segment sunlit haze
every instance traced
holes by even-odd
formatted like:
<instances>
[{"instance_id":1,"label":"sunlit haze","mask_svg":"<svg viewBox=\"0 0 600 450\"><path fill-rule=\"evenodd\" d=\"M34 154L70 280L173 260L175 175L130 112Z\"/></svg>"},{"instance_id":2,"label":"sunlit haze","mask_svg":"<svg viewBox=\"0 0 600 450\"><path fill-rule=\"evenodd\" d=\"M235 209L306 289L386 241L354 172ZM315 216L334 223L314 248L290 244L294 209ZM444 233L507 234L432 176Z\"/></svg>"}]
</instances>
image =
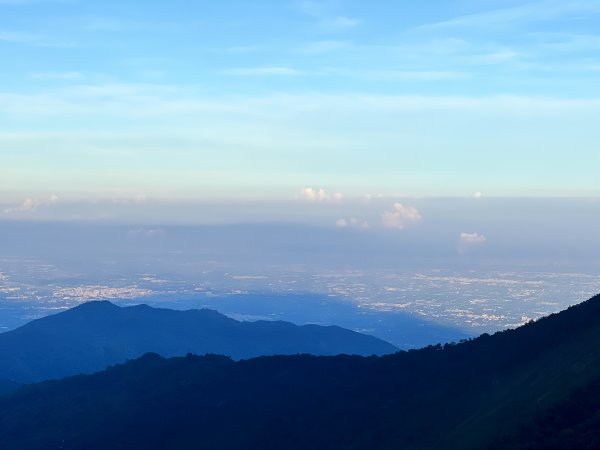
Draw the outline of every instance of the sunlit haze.
<instances>
[{"instance_id":1,"label":"sunlit haze","mask_svg":"<svg viewBox=\"0 0 600 450\"><path fill-rule=\"evenodd\" d=\"M27 319L95 298L185 306L230 307L209 301L212 297L279 295L266 307L229 309L230 314L314 322L322 316L307 303L300 318L277 310L291 294L317 295L373 311L403 312L471 334L510 327L576 303L597 291L600 215L599 154L600 93L597 32L600 9L598 1L520 1L378 2L374 5L356 1L105 2L0 0L0 179L0 283L9 313L3 325L9 328ZM12 309L16 298L28 307Z\"/></svg>"}]
</instances>

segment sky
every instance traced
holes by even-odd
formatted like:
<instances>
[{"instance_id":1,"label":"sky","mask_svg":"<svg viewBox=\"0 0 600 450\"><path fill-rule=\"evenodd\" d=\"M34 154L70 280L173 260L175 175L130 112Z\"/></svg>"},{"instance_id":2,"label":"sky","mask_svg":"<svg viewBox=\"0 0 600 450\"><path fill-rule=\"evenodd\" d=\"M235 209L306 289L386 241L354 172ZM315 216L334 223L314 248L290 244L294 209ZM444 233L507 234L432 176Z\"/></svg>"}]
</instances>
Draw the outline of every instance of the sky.
<instances>
[{"instance_id":1,"label":"sky","mask_svg":"<svg viewBox=\"0 0 600 450\"><path fill-rule=\"evenodd\" d=\"M600 82L600 0L526 1L461 0L409 2L393 1L154 1L0 0L0 218L93 217L83 211L106 201L113 205L108 217L123 205L196 202L270 204L270 217L277 217L278 205L331 205L374 198L388 199L374 217L382 228L403 229L422 220L422 214L409 199L450 197L473 198L600 198L597 170L600 165ZM330 218L338 228L371 225L355 211Z\"/></svg>"}]
</instances>

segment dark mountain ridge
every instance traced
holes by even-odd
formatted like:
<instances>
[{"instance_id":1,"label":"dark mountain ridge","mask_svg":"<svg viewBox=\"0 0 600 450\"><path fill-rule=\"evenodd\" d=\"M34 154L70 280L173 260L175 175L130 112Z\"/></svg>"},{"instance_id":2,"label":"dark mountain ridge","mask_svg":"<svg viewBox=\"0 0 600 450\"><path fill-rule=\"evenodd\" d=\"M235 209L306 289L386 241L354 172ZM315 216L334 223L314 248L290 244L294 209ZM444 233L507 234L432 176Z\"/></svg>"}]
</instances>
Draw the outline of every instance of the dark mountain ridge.
<instances>
[{"instance_id":1,"label":"dark mountain ridge","mask_svg":"<svg viewBox=\"0 0 600 450\"><path fill-rule=\"evenodd\" d=\"M354 354L365 355L392 353L397 349L385 341L338 327L310 325L298 326L288 322L272 321L240 322L208 309L182 311L154 308L144 305L120 307L107 301L93 301L57 314L33 321L17 329L0 334L0 378L28 382L98 371L114 364L138 357L148 352L155 352L164 356L179 356L187 354L219 353L240 359L264 355L308 353L318 355Z\"/></svg>"},{"instance_id":2,"label":"dark mountain ridge","mask_svg":"<svg viewBox=\"0 0 600 450\"><path fill-rule=\"evenodd\" d=\"M600 380L600 295L588 301L525 326L455 345L436 346L379 357L338 356L320 357L306 355L263 357L236 362L223 356L187 357L164 359L154 353L90 376L80 376L28 386L0 400L0 447L10 449L83 448L87 449L164 448L181 449L204 448L235 449L433 449L480 450L495 444L515 442L501 439L583 388Z\"/></svg>"}]
</instances>

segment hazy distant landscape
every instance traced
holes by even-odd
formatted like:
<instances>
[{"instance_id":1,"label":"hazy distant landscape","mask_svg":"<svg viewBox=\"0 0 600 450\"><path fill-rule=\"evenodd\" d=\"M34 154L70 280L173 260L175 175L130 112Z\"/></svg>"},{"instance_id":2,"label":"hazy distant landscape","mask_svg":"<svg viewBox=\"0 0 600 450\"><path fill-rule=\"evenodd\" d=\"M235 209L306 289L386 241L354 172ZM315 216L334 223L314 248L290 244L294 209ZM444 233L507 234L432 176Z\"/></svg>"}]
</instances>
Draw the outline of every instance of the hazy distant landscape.
<instances>
[{"instance_id":1,"label":"hazy distant landscape","mask_svg":"<svg viewBox=\"0 0 600 450\"><path fill-rule=\"evenodd\" d=\"M125 277L122 272L111 274L110 268L99 276L98 272L87 274L66 271L40 260L1 260L3 278L0 282L0 293L3 327L10 329L29 320L91 300L110 300L125 305L143 303L180 309L204 307L213 308L239 319L254 320L289 320L299 323L336 324L336 314L343 315L345 306L356 306L358 311L386 314L405 314L450 327L469 336L513 327L563 309L600 291L600 278L592 273L523 272L432 269L428 271L343 269L316 271L310 267L292 266L287 271L282 266L250 272L232 267L219 268L212 264L195 263L198 276L158 272L135 273ZM329 301L329 317L315 303L323 305Z\"/></svg>"},{"instance_id":2,"label":"hazy distant landscape","mask_svg":"<svg viewBox=\"0 0 600 450\"><path fill-rule=\"evenodd\" d=\"M0 261L0 326L11 329L30 320L92 300L109 300L125 305L142 303L179 309L206 307L218 310L235 318L249 320L287 320L296 323L336 324L373 334L404 348L449 341L514 327L573 305L600 291L600 268L583 252L578 260L572 258L573 246L557 251L555 260L547 261L547 245L530 242L529 257L523 258L519 243L499 249L460 249L452 238L448 244L440 239L438 248L418 234L410 236L412 249L396 237L381 237L368 232L346 232L338 229L264 225L210 227L99 225L30 223L23 226L7 222L0 224L4 253ZM600 215L579 230L582 243L600 220ZM433 332L420 338L412 332L425 324L431 325ZM411 332L405 328L412 318ZM593 252L595 241L586 251Z\"/></svg>"},{"instance_id":3,"label":"hazy distant landscape","mask_svg":"<svg viewBox=\"0 0 600 450\"><path fill-rule=\"evenodd\" d=\"M600 0L457 0L416 2L391 0L226 0L220 1L0 0L0 305L0 450L600 450L600 126Z\"/></svg>"}]
</instances>

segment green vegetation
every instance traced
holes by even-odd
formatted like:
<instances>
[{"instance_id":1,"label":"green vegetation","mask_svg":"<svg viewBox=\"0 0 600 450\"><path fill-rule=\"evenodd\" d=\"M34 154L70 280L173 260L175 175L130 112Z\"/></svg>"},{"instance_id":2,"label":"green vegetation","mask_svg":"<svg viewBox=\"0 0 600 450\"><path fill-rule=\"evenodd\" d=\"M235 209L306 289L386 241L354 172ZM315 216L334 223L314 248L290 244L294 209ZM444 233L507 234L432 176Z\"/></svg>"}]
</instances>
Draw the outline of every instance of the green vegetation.
<instances>
[{"instance_id":1,"label":"green vegetation","mask_svg":"<svg viewBox=\"0 0 600 450\"><path fill-rule=\"evenodd\" d=\"M518 432L513 435L501 439L493 446L493 450L592 450L600 448L600 380L596 380L584 388L577 389L568 399L553 406L540 416L532 423L521 426Z\"/></svg>"}]
</instances>

